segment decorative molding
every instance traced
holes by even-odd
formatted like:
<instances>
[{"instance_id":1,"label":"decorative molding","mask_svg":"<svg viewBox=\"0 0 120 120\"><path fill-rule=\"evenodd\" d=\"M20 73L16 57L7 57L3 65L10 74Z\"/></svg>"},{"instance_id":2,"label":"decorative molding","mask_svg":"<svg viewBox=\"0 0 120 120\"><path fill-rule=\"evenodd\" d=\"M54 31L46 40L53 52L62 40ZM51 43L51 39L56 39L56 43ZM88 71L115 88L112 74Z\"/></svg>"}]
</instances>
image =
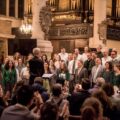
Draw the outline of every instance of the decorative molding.
<instances>
[{"instance_id":1,"label":"decorative molding","mask_svg":"<svg viewBox=\"0 0 120 120\"><path fill-rule=\"evenodd\" d=\"M92 36L92 31L90 30L93 30L89 27L92 27L88 24L84 23L85 24L74 24L61 26L51 27L49 33L49 39L75 39L80 38L78 39L82 38L83 39L87 39Z\"/></svg>"}]
</instances>

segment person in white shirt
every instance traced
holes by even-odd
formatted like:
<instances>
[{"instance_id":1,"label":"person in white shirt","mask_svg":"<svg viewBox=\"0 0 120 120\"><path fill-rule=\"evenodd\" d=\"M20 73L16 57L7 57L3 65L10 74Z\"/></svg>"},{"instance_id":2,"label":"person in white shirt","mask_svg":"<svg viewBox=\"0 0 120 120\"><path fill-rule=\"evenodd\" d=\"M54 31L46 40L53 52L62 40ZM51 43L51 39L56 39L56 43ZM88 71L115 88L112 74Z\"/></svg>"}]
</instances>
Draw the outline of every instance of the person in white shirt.
<instances>
[{"instance_id":1,"label":"person in white shirt","mask_svg":"<svg viewBox=\"0 0 120 120\"><path fill-rule=\"evenodd\" d=\"M87 53L89 52L89 48L87 47L88 46L84 47L84 53L82 55L82 60L84 63L87 59Z\"/></svg>"},{"instance_id":2,"label":"person in white shirt","mask_svg":"<svg viewBox=\"0 0 120 120\"><path fill-rule=\"evenodd\" d=\"M77 60L81 60L82 59L82 55L80 55L80 52L78 48L75 48L74 51L75 56L76 54L76 58Z\"/></svg>"},{"instance_id":3,"label":"person in white shirt","mask_svg":"<svg viewBox=\"0 0 120 120\"><path fill-rule=\"evenodd\" d=\"M103 53L102 62L102 66L105 67L105 63L111 61L111 58L108 54L108 49L106 47L104 50L103 48Z\"/></svg>"},{"instance_id":4,"label":"person in white shirt","mask_svg":"<svg viewBox=\"0 0 120 120\"><path fill-rule=\"evenodd\" d=\"M76 65L78 65L77 62L78 62L76 54L73 54L73 60L70 61L68 65L68 70L71 75L75 74L75 70L76 70L78 66Z\"/></svg>"},{"instance_id":5,"label":"person in white shirt","mask_svg":"<svg viewBox=\"0 0 120 120\"><path fill-rule=\"evenodd\" d=\"M68 59L68 53L66 53L66 49L65 48L61 48L61 52L58 54L61 58L62 61L63 59L66 63Z\"/></svg>"}]
</instances>

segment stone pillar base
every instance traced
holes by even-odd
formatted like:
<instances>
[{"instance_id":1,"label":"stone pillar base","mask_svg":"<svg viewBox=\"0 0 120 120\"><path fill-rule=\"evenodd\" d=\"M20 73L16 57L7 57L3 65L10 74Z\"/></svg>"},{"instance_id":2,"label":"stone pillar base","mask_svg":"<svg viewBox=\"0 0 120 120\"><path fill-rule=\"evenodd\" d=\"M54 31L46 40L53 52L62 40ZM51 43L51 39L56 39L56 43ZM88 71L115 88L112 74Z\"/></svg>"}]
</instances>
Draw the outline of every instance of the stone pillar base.
<instances>
[{"instance_id":1,"label":"stone pillar base","mask_svg":"<svg viewBox=\"0 0 120 120\"><path fill-rule=\"evenodd\" d=\"M51 42L47 40L43 40L37 39L37 47L39 47L42 53L44 53L48 55L49 56L51 56L51 54L53 51L53 47Z\"/></svg>"}]
</instances>

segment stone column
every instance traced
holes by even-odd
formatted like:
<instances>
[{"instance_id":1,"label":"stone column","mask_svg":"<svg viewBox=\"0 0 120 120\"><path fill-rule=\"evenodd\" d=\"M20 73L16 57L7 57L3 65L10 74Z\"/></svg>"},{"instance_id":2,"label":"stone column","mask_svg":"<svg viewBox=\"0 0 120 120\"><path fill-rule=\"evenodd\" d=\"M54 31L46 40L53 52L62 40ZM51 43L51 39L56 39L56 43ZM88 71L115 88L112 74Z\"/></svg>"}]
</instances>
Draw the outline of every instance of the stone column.
<instances>
[{"instance_id":1,"label":"stone column","mask_svg":"<svg viewBox=\"0 0 120 120\"><path fill-rule=\"evenodd\" d=\"M18 0L15 0L15 17L18 18Z\"/></svg>"},{"instance_id":2,"label":"stone column","mask_svg":"<svg viewBox=\"0 0 120 120\"><path fill-rule=\"evenodd\" d=\"M90 38L89 42L89 46L93 48L95 48L99 45L103 45L102 42L103 41L99 39L98 29L99 27L98 26L102 21L106 20L106 12L107 4L107 0L94 0L94 19L93 34L93 38Z\"/></svg>"},{"instance_id":3,"label":"stone column","mask_svg":"<svg viewBox=\"0 0 120 120\"><path fill-rule=\"evenodd\" d=\"M9 16L9 0L6 0L6 16Z\"/></svg>"},{"instance_id":4,"label":"stone column","mask_svg":"<svg viewBox=\"0 0 120 120\"><path fill-rule=\"evenodd\" d=\"M32 24L33 22L32 26L33 30L32 31L32 38L38 39L37 40L37 45L41 50L41 51L46 53L50 53L54 50L53 49L52 45L50 41L44 40L45 36L43 35L45 35L43 31L42 30L41 26L40 25L40 20L39 15L40 17L40 11L42 8L43 7L46 5L46 1L48 0L34 0L32 1L33 15L33 19Z\"/></svg>"}]
</instances>

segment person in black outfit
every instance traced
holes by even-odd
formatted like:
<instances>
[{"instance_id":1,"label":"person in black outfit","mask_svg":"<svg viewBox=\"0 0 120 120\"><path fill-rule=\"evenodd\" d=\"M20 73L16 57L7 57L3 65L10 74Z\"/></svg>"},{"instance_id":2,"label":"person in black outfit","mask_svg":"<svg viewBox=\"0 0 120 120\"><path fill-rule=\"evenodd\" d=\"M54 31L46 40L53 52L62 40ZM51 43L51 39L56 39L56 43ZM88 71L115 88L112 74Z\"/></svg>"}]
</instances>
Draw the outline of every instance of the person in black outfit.
<instances>
[{"instance_id":1,"label":"person in black outfit","mask_svg":"<svg viewBox=\"0 0 120 120\"><path fill-rule=\"evenodd\" d=\"M69 99L70 107L69 105L70 109L70 114L73 115L80 115L80 109L83 103L87 98L91 96L91 95L88 91L90 88L90 82L87 78L83 78L82 81L81 86L82 84L82 89L78 90L80 91L74 92L73 93Z\"/></svg>"},{"instance_id":2,"label":"person in black outfit","mask_svg":"<svg viewBox=\"0 0 120 120\"><path fill-rule=\"evenodd\" d=\"M29 62L30 74L30 78L29 83L31 86L34 82L35 77L42 77L42 76L44 72L44 66L43 62L40 58L40 49L38 48L34 48L33 50L33 54L34 56Z\"/></svg>"}]
</instances>

